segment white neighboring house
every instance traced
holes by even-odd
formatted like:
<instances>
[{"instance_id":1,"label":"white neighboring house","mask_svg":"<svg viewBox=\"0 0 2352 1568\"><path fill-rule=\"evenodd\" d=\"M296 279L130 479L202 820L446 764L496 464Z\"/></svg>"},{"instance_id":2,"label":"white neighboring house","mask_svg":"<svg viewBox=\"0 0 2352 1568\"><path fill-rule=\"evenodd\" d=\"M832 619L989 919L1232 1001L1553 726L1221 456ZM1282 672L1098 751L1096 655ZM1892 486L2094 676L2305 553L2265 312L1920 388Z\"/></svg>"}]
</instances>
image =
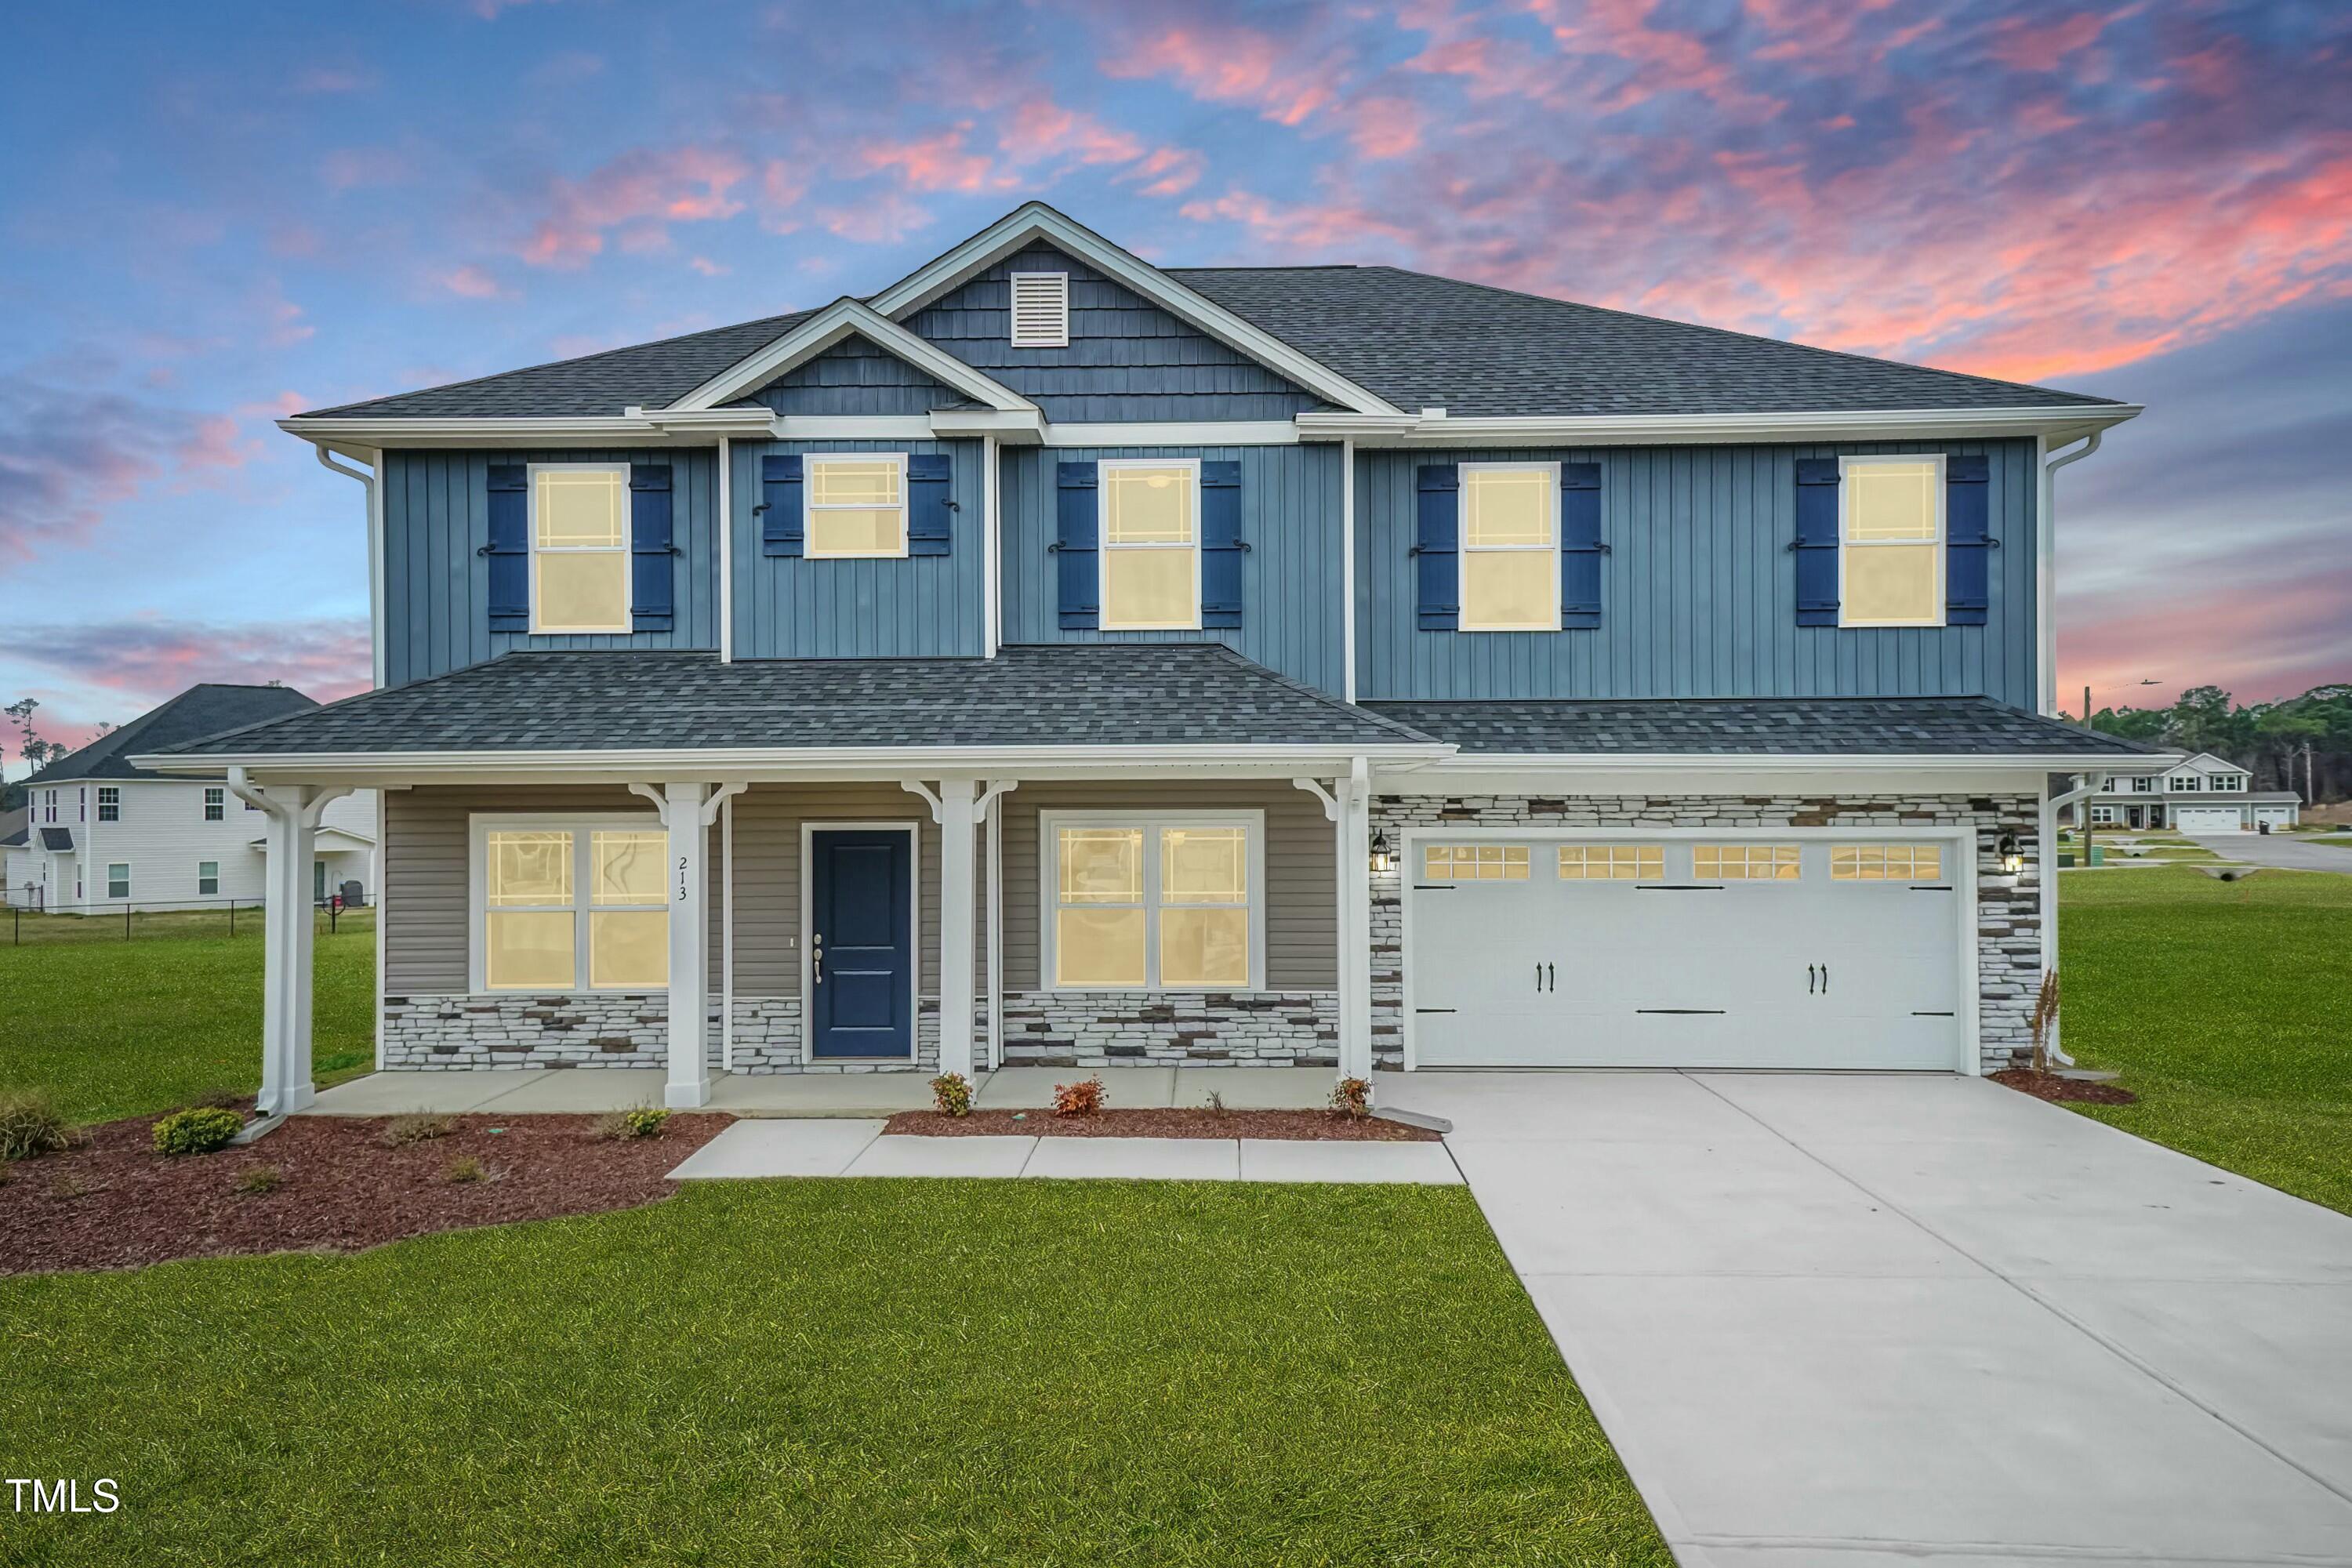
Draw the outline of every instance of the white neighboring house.
<instances>
[{"instance_id":1,"label":"white neighboring house","mask_svg":"<svg viewBox=\"0 0 2352 1568\"><path fill-rule=\"evenodd\" d=\"M30 782L22 842L0 835L8 902L21 907L95 913L219 908L260 902L265 888L264 816L217 782L165 778L130 763L132 753L225 733L319 706L312 699L288 687L201 684L44 769ZM310 880L312 898L321 903L353 882L371 904L376 884L378 796L363 790L332 803L320 820Z\"/></svg>"},{"instance_id":2,"label":"white neighboring house","mask_svg":"<svg viewBox=\"0 0 2352 1568\"><path fill-rule=\"evenodd\" d=\"M2208 752L2188 757L2162 775L2110 776L2088 803L2092 825L2136 828L2165 828L2191 833L2255 832L2262 826L2294 826L2299 819L2300 798L2292 792L2250 792L2251 775L2242 767Z\"/></svg>"}]
</instances>

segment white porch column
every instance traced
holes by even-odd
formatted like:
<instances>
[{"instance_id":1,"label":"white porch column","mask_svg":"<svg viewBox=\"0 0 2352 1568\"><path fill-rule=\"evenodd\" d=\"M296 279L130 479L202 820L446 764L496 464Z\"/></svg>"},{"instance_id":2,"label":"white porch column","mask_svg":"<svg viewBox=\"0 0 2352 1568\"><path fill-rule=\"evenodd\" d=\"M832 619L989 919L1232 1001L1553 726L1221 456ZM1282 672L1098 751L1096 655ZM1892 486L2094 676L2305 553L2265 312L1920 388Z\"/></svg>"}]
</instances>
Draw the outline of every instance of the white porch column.
<instances>
[{"instance_id":1,"label":"white porch column","mask_svg":"<svg viewBox=\"0 0 2352 1568\"><path fill-rule=\"evenodd\" d=\"M976 779L945 778L940 782L938 812L941 838L940 995L940 1071L971 1078L974 1068L973 1018L975 1002L974 959L977 927L975 917L976 804L980 798Z\"/></svg>"},{"instance_id":2,"label":"white porch column","mask_svg":"<svg viewBox=\"0 0 2352 1568\"><path fill-rule=\"evenodd\" d=\"M698 783L668 782L663 786L665 824L667 828L671 879L670 919L668 924L667 1072L664 1102L671 1108L688 1109L706 1105L710 1095L707 1043L709 879L707 828L702 811L708 786Z\"/></svg>"},{"instance_id":3,"label":"white porch column","mask_svg":"<svg viewBox=\"0 0 2352 1568\"><path fill-rule=\"evenodd\" d=\"M1335 828L1337 964L1339 996L1339 1076L1369 1078L1371 1071L1370 1016L1369 770L1364 759L1357 758L1348 775L1334 780L1331 789L1312 778L1294 778L1294 786L1316 795Z\"/></svg>"},{"instance_id":4,"label":"white porch column","mask_svg":"<svg viewBox=\"0 0 2352 1568\"><path fill-rule=\"evenodd\" d=\"M315 1100L311 1064L314 928L311 879L318 821L328 804L350 792L346 788L314 785L255 785L241 768L229 773L230 791L265 813L267 854L265 870L265 955L262 1082L256 1106L257 1117L265 1120L304 1110Z\"/></svg>"}]
</instances>

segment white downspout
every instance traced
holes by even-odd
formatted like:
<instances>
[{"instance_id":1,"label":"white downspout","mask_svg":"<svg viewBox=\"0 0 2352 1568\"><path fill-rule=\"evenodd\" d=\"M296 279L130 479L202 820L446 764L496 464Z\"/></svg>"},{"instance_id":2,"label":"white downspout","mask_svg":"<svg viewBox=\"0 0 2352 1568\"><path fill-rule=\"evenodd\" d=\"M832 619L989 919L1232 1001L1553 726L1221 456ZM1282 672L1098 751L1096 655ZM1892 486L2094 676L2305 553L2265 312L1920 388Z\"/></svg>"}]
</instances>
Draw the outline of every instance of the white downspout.
<instances>
[{"instance_id":1,"label":"white downspout","mask_svg":"<svg viewBox=\"0 0 2352 1568\"><path fill-rule=\"evenodd\" d=\"M366 490L368 538L367 548L372 636L372 675L373 689L382 689L386 684L387 672L385 587L383 566L383 504L381 481L383 456L379 449L372 471L352 468L336 460L326 445L314 446L315 456L322 467L362 483Z\"/></svg>"},{"instance_id":2,"label":"white downspout","mask_svg":"<svg viewBox=\"0 0 2352 1568\"><path fill-rule=\"evenodd\" d=\"M983 515L983 658L993 659L1000 650L1002 637L1001 526L1000 521L999 445L995 435L982 437L983 460L982 511Z\"/></svg>"},{"instance_id":3,"label":"white downspout","mask_svg":"<svg viewBox=\"0 0 2352 1568\"><path fill-rule=\"evenodd\" d=\"M733 1009L735 983L735 911L734 843L734 796L725 797L720 815L721 858L721 1004L720 1034L722 1069L731 1073L734 1069Z\"/></svg>"},{"instance_id":4,"label":"white downspout","mask_svg":"<svg viewBox=\"0 0 2352 1568\"><path fill-rule=\"evenodd\" d=\"M1341 441L1343 468L1342 482L1343 694L1344 700L1351 704L1357 700L1358 680L1356 579L1355 444L1351 437Z\"/></svg>"},{"instance_id":5,"label":"white downspout","mask_svg":"<svg viewBox=\"0 0 2352 1568\"><path fill-rule=\"evenodd\" d=\"M2056 458L2047 458L2047 437L2037 438L2037 450L2045 457L2039 468L2039 489L2036 524L2037 552L2036 612L2040 661L2038 687L2039 711L2046 717L2055 717L2059 711L2055 665L2054 584L2056 556L2054 517L2055 474L2058 469L2092 455L2100 448L2104 432L2093 431L2083 445ZM2087 728L2090 717L2086 712L2082 719Z\"/></svg>"},{"instance_id":6,"label":"white downspout","mask_svg":"<svg viewBox=\"0 0 2352 1568\"><path fill-rule=\"evenodd\" d=\"M719 519L716 529L719 552L719 649L720 664L731 663L733 632L732 539L734 512L731 504L731 439L723 435L719 438L717 495Z\"/></svg>"}]
</instances>

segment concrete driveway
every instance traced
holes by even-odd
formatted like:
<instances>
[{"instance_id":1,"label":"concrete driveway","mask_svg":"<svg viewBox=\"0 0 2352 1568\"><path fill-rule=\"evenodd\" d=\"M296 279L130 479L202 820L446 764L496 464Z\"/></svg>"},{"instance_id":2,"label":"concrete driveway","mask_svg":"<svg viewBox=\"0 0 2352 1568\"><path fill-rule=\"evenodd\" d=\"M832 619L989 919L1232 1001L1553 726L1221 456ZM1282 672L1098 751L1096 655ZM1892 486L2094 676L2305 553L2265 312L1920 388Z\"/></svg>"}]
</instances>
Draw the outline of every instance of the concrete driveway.
<instances>
[{"instance_id":1,"label":"concrete driveway","mask_svg":"<svg viewBox=\"0 0 2352 1568\"><path fill-rule=\"evenodd\" d=\"M2229 859L2277 868L2352 874L2352 845L2309 842L2294 835L2238 833L2224 835L2189 836L2191 841Z\"/></svg>"},{"instance_id":2,"label":"concrete driveway","mask_svg":"<svg viewBox=\"0 0 2352 1568\"><path fill-rule=\"evenodd\" d=\"M1453 1118L1452 1150L1491 1224L1682 1563L1729 1568L1961 1564L2352 1563L2352 1220L1983 1081L1938 1076L1586 1073L1419 1074L1385 1093L1391 1103Z\"/></svg>"}]
</instances>

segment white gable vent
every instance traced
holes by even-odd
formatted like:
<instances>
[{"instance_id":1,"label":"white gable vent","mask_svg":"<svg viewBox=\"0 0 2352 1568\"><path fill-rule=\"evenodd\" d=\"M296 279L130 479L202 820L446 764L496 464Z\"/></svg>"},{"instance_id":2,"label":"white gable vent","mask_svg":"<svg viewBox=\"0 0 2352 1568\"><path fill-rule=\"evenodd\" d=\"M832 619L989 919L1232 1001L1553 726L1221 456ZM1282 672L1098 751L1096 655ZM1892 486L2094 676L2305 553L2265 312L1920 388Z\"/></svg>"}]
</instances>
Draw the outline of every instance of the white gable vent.
<instances>
[{"instance_id":1,"label":"white gable vent","mask_svg":"<svg viewBox=\"0 0 2352 1568\"><path fill-rule=\"evenodd\" d=\"M1017 347L1050 348L1068 345L1068 278L1066 273L1015 273L1011 275L1012 297L1011 345Z\"/></svg>"}]
</instances>

